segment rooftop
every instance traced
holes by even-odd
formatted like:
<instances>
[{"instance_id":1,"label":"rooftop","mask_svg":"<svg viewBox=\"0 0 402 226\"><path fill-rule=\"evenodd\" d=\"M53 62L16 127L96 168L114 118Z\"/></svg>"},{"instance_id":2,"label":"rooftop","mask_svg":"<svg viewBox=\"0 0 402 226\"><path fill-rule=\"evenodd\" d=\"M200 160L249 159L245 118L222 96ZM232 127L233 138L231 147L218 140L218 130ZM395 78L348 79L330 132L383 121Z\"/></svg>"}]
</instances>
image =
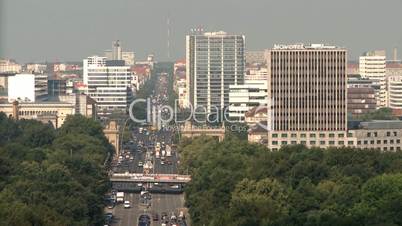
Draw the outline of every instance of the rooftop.
<instances>
[{"instance_id":1,"label":"rooftop","mask_svg":"<svg viewBox=\"0 0 402 226\"><path fill-rule=\"evenodd\" d=\"M340 47L326 45L324 44L309 44L297 43L295 44L275 44L273 48L275 50L301 50L318 49L340 49Z\"/></svg>"}]
</instances>

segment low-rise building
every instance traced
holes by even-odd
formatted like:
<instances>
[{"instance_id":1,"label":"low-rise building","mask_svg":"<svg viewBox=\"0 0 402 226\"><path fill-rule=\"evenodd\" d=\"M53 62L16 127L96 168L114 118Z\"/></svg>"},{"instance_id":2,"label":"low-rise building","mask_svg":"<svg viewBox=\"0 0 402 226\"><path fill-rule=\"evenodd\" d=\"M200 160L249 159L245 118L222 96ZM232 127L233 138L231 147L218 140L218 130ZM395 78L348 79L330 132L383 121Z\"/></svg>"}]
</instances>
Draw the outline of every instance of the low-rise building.
<instances>
[{"instance_id":1,"label":"low-rise building","mask_svg":"<svg viewBox=\"0 0 402 226\"><path fill-rule=\"evenodd\" d=\"M20 73L22 69L22 66L14 61L13 60L5 59L0 59L0 74L7 73Z\"/></svg>"},{"instance_id":2,"label":"low-rise building","mask_svg":"<svg viewBox=\"0 0 402 226\"><path fill-rule=\"evenodd\" d=\"M91 99L85 95L77 95L75 96L69 96L64 98L47 101L20 103L17 101L10 103L0 103L0 112L4 112L7 116L12 117L18 119L32 119L44 122L45 123L51 122L55 128L59 127L63 124L65 120L68 115L81 114L87 117L95 118L96 103Z\"/></svg>"}]
</instances>

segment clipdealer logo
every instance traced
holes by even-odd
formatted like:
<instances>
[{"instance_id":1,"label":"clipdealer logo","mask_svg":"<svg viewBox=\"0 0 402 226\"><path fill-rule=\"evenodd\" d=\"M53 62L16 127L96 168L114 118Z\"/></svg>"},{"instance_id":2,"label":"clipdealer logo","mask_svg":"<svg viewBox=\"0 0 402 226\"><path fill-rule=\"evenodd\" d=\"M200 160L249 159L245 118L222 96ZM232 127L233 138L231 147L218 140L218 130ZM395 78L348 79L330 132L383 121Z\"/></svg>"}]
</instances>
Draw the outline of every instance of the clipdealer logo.
<instances>
[{"instance_id":1,"label":"clipdealer logo","mask_svg":"<svg viewBox=\"0 0 402 226\"><path fill-rule=\"evenodd\" d=\"M210 110L203 106L197 106L195 107L189 103L185 111L187 116L183 118L179 118L179 115L184 112L178 106L178 101L176 98L174 108L169 105L157 105L153 103L151 98L140 98L133 101L129 106L129 117L133 122L141 124L151 124L156 125L158 129L163 127L166 129L178 129L169 127L171 122L179 123L183 123L191 121L201 124L205 123L214 124L224 121L233 124L225 128L232 131L242 132L247 131L246 127L236 124L240 118L229 118L229 108L221 109L216 106L210 106ZM145 103L146 113L145 118L138 118L133 109L141 103L140 107L144 107ZM255 107L254 112L258 114L261 113L269 115L273 115L272 114L265 105L260 105ZM266 123L257 120L256 125L266 130L270 129L268 120L265 120Z\"/></svg>"}]
</instances>

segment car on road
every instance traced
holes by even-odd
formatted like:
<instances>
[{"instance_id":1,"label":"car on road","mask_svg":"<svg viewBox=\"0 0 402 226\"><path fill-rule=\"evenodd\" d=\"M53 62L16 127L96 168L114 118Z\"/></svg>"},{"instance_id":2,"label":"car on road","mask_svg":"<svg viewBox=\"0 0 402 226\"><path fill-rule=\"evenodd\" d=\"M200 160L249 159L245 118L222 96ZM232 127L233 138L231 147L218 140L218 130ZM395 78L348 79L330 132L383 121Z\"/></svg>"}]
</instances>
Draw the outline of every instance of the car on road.
<instances>
[{"instance_id":1,"label":"car on road","mask_svg":"<svg viewBox=\"0 0 402 226\"><path fill-rule=\"evenodd\" d=\"M152 217L153 221L159 221L159 215L157 213L153 213Z\"/></svg>"},{"instance_id":2,"label":"car on road","mask_svg":"<svg viewBox=\"0 0 402 226\"><path fill-rule=\"evenodd\" d=\"M143 167L143 162L141 161L138 162L138 167Z\"/></svg>"},{"instance_id":3,"label":"car on road","mask_svg":"<svg viewBox=\"0 0 402 226\"><path fill-rule=\"evenodd\" d=\"M147 215L140 215L140 217L138 219L138 226L150 226L151 224L151 220L149 216Z\"/></svg>"},{"instance_id":4,"label":"car on road","mask_svg":"<svg viewBox=\"0 0 402 226\"><path fill-rule=\"evenodd\" d=\"M133 161L134 159L133 155L132 157L131 155L130 160Z\"/></svg>"},{"instance_id":5,"label":"car on road","mask_svg":"<svg viewBox=\"0 0 402 226\"><path fill-rule=\"evenodd\" d=\"M124 201L124 208L131 208L131 206L130 201Z\"/></svg>"},{"instance_id":6,"label":"car on road","mask_svg":"<svg viewBox=\"0 0 402 226\"><path fill-rule=\"evenodd\" d=\"M137 183L138 188L139 187L142 187L144 185L141 183Z\"/></svg>"},{"instance_id":7,"label":"car on road","mask_svg":"<svg viewBox=\"0 0 402 226\"><path fill-rule=\"evenodd\" d=\"M166 163L163 161L161 161L161 165L164 165Z\"/></svg>"}]
</instances>

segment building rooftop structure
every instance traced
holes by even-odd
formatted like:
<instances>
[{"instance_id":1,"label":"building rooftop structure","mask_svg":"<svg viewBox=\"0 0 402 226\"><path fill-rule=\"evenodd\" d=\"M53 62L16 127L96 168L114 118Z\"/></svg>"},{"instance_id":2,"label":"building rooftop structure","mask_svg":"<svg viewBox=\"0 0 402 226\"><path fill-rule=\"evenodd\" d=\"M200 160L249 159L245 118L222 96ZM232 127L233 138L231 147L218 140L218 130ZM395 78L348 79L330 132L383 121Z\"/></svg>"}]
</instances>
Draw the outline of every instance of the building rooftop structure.
<instances>
[{"instance_id":1,"label":"building rooftop structure","mask_svg":"<svg viewBox=\"0 0 402 226\"><path fill-rule=\"evenodd\" d=\"M343 49L343 48L335 46L333 46L322 44L309 44L298 43L294 44L276 44L274 45L273 50L303 50L314 49L312 50L323 49L327 50L330 49Z\"/></svg>"}]
</instances>

